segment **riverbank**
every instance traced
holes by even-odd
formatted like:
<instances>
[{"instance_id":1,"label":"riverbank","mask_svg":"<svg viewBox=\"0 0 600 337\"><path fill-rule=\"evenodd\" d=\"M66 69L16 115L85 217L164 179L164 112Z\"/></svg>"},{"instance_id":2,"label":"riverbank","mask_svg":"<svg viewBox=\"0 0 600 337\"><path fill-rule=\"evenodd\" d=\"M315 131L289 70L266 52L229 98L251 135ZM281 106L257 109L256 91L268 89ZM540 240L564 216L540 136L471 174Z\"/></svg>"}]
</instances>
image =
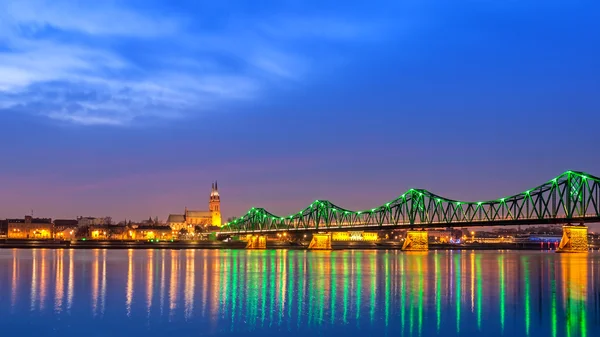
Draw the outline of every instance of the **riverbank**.
<instances>
[{"instance_id":1,"label":"riverbank","mask_svg":"<svg viewBox=\"0 0 600 337\"><path fill-rule=\"evenodd\" d=\"M53 249L177 249L245 249L246 243L241 241L226 242L216 241L171 241L157 242L135 241L68 241L46 240L5 240L0 240L0 249L32 249L36 248ZM538 243L524 244L515 244L506 243L502 244L466 244L462 245L450 244L430 244L429 250L550 250L547 245L542 246ZM331 247L335 250L399 250L402 246L401 242L391 241L384 241L380 242L333 242ZM267 249L284 249L297 250L306 249L308 242L294 243L268 241ZM600 247L591 246L591 250L598 250Z\"/></svg>"}]
</instances>

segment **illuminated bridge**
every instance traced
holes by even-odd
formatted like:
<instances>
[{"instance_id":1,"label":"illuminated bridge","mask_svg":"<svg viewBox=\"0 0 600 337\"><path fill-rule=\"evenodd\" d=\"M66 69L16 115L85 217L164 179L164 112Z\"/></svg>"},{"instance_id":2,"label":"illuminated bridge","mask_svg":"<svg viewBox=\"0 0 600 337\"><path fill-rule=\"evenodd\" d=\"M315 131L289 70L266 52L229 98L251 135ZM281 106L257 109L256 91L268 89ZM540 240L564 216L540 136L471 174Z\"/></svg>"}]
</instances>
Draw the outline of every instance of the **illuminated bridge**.
<instances>
[{"instance_id":1,"label":"illuminated bridge","mask_svg":"<svg viewBox=\"0 0 600 337\"><path fill-rule=\"evenodd\" d=\"M517 225L556 224L578 224L600 222L600 178L582 172L568 171L545 183L518 194L488 201L468 202L449 199L435 194L423 189L411 189L397 198L375 208L358 211L349 210L338 206L326 200L317 200L305 208L291 215L281 216L273 214L262 208L252 208L245 215L223 226L220 234L265 234L279 232L303 232L396 229L404 228L409 229L422 228Z\"/></svg>"}]
</instances>

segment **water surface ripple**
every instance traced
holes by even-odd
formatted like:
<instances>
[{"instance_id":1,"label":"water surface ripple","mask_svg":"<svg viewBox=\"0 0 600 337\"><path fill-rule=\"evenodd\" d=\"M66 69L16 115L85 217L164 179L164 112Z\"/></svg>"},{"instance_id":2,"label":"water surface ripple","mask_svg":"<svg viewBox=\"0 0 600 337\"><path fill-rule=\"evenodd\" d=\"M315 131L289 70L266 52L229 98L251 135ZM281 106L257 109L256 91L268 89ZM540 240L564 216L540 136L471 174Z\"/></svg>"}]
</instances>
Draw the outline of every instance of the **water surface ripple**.
<instances>
[{"instance_id":1,"label":"water surface ripple","mask_svg":"<svg viewBox=\"0 0 600 337\"><path fill-rule=\"evenodd\" d=\"M18 331L20 336L162 336L171 332L181 336L305 336L309 335L454 336L600 336L600 254L556 254L547 252L487 251L431 251L427 253L405 253L397 251L345 251L317 252L274 250L258 251L236 250L89 250L0 250L0 324L5 331Z\"/></svg>"}]
</instances>

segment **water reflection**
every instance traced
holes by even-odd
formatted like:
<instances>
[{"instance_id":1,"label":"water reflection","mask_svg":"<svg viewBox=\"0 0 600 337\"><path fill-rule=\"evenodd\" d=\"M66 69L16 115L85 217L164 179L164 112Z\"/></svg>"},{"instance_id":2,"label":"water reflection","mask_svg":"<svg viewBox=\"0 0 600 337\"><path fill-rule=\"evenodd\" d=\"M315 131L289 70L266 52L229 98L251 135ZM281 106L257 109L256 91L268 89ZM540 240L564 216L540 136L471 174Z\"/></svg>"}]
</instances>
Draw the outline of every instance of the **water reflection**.
<instances>
[{"instance_id":1,"label":"water reflection","mask_svg":"<svg viewBox=\"0 0 600 337\"><path fill-rule=\"evenodd\" d=\"M123 335L145 325L150 335L172 331L173 327L202 335L274 334L284 331L291 335L342 333L353 335L378 332L410 336L486 334L492 336L522 335L527 336L595 336L600 330L600 254L581 255L517 252L439 252L417 253L353 251L315 252L289 251L175 251L39 250L6 250L0 252L0 267L7 272L0 279L0 292L10 295L10 301L0 301L0 322L7 327L23 326L35 315L38 324L53 326L64 336L76 335L76 327L85 326L107 334Z\"/></svg>"}]
</instances>

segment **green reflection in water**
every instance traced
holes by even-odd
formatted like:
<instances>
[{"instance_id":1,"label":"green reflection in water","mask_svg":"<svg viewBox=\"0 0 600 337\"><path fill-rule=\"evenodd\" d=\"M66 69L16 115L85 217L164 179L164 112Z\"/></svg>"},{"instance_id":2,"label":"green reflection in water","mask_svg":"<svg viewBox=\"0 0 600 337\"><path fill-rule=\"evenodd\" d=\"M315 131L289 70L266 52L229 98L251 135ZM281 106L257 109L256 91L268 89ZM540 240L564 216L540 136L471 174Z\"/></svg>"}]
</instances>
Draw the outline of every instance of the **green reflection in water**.
<instances>
[{"instance_id":1,"label":"green reflection in water","mask_svg":"<svg viewBox=\"0 0 600 337\"><path fill-rule=\"evenodd\" d=\"M300 259L299 264L299 270L302 270L301 282L299 282L298 301L298 327L300 327L301 323L301 319L303 312L302 308L306 298L305 295L305 284L307 277L305 260L306 258L306 253L305 251L303 259Z\"/></svg>"},{"instance_id":2,"label":"green reflection in water","mask_svg":"<svg viewBox=\"0 0 600 337\"><path fill-rule=\"evenodd\" d=\"M476 271L477 279L477 320L478 330L481 331L482 313L482 305L483 291L482 270L481 259L481 255L479 255L476 260L477 272Z\"/></svg>"},{"instance_id":3,"label":"green reflection in water","mask_svg":"<svg viewBox=\"0 0 600 337\"><path fill-rule=\"evenodd\" d=\"M409 298L409 333L412 337L414 330L414 311L415 307L414 306L415 298L413 295L414 281L415 283L414 278L415 278L414 273L411 272L410 276L409 274L410 279L410 283L408 288ZM414 259L414 255L408 255L410 256ZM414 263L414 261L409 262Z\"/></svg>"},{"instance_id":4,"label":"green reflection in water","mask_svg":"<svg viewBox=\"0 0 600 337\"><path fill-rule=\"evenodd\" d=\"M401 329L402 333L404 333L405 325L406 314L405 309L406 305L406 301L405 276L404 261L406 256L404 253L400 258L400 270L402 274L401 273L400 286L400 296L401 302L400 306L401 314Z\"/></svg>"},{"instance_id":5,"label":"green reflection in water","mask_svg":"<svg viewBox=\"0 0 600 337\"><path fill-rule=\"evenodd\" d=\"M423 256L419 256L418 261L419 288L419 303L418 308L419 306L418 313L418 329L419 335L420 337L422 331L423 317L423 313L424 291L424 283L423 260Z\"/></svg>"},{"instance_id":6,"label":"green reflection in water","mask_svg":"<svg viewBox=\"0 0 600 337\"><path fill-rule=\"evenodd\" d=\"M587 335L587 314L585 305L583 301L581 303L581 308L582 312L581 314L580 329L582 337L586 337Z\"/></svg>"},{"instance_id":7,"label":"green reflection in water","mask_svg":"<svg viewBox=\"0 0 600 337\"><path fill-rule=\"evenodd\" d=\"M362 288L362 278L358 275L361 275L362 266L362 252L356 252L356 267L352 270L356 276L356 282L354 282L356 293L356 315L357 325L360 321L359 319L361 310Z\"/></svg>"},{"instance_id":8,"label":"green reflection in water","mask_svg":"<svg viewBox=\"0 0 600 337\"><path fill-rule=\"evenodd\" d=\"M552 337L556 337L557 335L557 314L556 301L557 303L556 294L556 285L555 276L553 272L551 272L551 282L550 280L551 288L551 309L552 333Z\"/></svg>"},{"instance_id":9,"label":"green reflection in water","mask_svg":"<svg viewBox=\"0 0 600 337\"><path fill-rule=\"evenodd\" d=\"M228 287L231 289L232 295L232 310L231 314L232 330L233 330L237 306L237 297L238 289L234 289L234 287L238 285L238 260L239 260L237 251L232 252L233 268L233 275L232 280L232 284Z\"/></svg>"},{"instance_id":10,"label":"green reflection in water","mask_svg":"<svg viewBox=\"0 0 600 337\"><path fill-rule=\"evenodd\" d=\"M326 279L325 268L324 264L326 263L324 258L320 261L320 272L321 276L319 300L319 319L318 324L321 324L323 321L324 310L325 300L325 295Z\"/></svg>"},{"instance_id":11,"label":"green reflection in water","mask_svg":"<svg viewBox=\"0 0 600 337\"><path fill-rule=\"evenodd\" d=\"M349 290L350 286L349 283L350 279L349 272L349 265L348 258L344 258L343 261L344 288L343 301L343 320L344 324L348 324L347 318Z\"/></svg>"},{"instance_id":12,"label":"green reflection in water","mask_svg":"<svg viewBox=\"0 0 600 337\"><path fill-rule=\"evenodd\" d=\"M388 327L389 325L389 319L390 299L390 293L391 289L390 288L391 276L389 270L389 253L386 252L385 259L385 277L386 281L385 282L385 326Z\"/></svg>"},{"instance_id":13,"label":"green reflection in water","mask_svg":"<svg viewBox=\"0 0 600 337\"><path fill-rule=\"evenodd\" d=\"M313 312L312 308L313 298L313 293L314 289L312 279L309 275L305 276L308 278L308 282L306 290L308 295L308 299L306 297L308 309L307 307L308 315L308 323L309 327L311 326L312 322L312 318ZM313 275L314 273L311 269L313 268L312 263L309 267L309 263L307 260L307 270L308 268L310 274Z\"/></svg>"},{"instance_id":14,"label":"green reflection in water","mask_svg":"<svg viewBox=\"0 0 600 337\"><path fill-rule=\"evenodd\" d=\"M371 281L371 289L370 293L371 297L370 302L370 318L371 324L373 323L375 315L376 299L376 283L377 273L376 268L375 258L374 254L369 254L370 258Z\"/></svg>"},{"instance_id":15,"label":"green reflection in water","mask_svg":"<svg viewBox=\"0 0 600 337\"><path fill-rule=\"evenodd\" d=\"M291 258L296 254L292 254L288 255L288 279L287 277L289 293L288 299L289 297L288 310L288 324L289 322L289 318L291 318L292 312L292 308L294 296L294 284L293 280L295 279L294 270L294 262L296 259Z\"/></svg>"},{"instance_id":16,"label":"green reflection in water","mask_svg":"<svg viewBox=\"0 0 600 337\"><path fill-rule=\"evenodd\" d=\"M221 281L222 296L223 300L220 306L222 314L223 316L226 312L226 305L228 302L228 289L227 282L229 279L229 273L228 268L230 268L229 265L227 258L227 255L224 255L222 259L223 270Z\"/></svg>"},{"instance_id":17,"label":"green reflection in water","mask_svg":"<svg viewBox=\"0 0 600 337\"><path fill-rule=\"evenodd\" d=\"M499 294L500 312L500 316L501 332L504 333L505 321L505 282L504 255L502 254L498 256L498 264L500 272L500 281L499 287L500 289Z\"/></svg>"},{"instance_id":18,"label":"green reflection in water","mask_svg":"<svg viewBox=\"0 0 600 337\"><path fill-rule=\"evenodd\" d=\"M524 289L525 293L525 299L524 303L525 309L525 325L526 335L529 336L530 330L530 315L531 317L530 308L530 283L529 268L529 264L528 257L522 257L523 262L524 274L525 285Z\"/></svg>"},{"instance_id":19,"label":"green reflection in water","mask_svg":"<svg viewBox=\"0 0 600 337\"><path fill-rule=\"evenodd\" d=\"M269 308L273 309L274 307L276 280L277 271L275 261L276 260L273 253L269 251L269 258L271 261L269 276L270 291L269 292L270 304ZM274 310L270 310L269 325L270 326L272 326Z\"/></svg>"},{"instance_id":20,"label":"green reflection in water","mask_svg":"<svg viewBox=\"0 0 600 337\"><path fill-rule=\"evenodd\" d=\"M459 259L461 254L454 254L454 269L456 285L455 287L456 297L456 302L455 306L456 314L456 331L458 335L460 331L461 308L461 304L460 300L461 296L461 271L460 266L461 264Z\"/></svg>"},{"instance_id":21,"label":"green reflection in water","mask_svg":"<svg viewBox=\"0 0 600 337\"><path fill-rule=\"evenodd\" d=\"M440 256L436 251L434 259L435 267L436 289L436 324L438 334L440 330L441 318L441 292L442 278L440 270Z\"/></svg>"},{"instance_id":22,"label":"green reflection in water","mask_svg":"<svg viewBox=\"0 0 600 337\"><path fill-rule=\"evenodd\" d=\"M250 288L254 291L249 291L247 300L246 307L247 317L249 317L251 321L252 326L256 325L257 318L258 298L259 290L258 292L259 274L260 273L256 272L254 273L250 273L249 278ZM259 261L256 259L253 267L255 270L259 270Z\"/></svg>"},{"instance_id":23,"label":"green reflection in water","mask_svg":"<svg viewBox=\"0 0 600 337\"><path fill-rule=\"evenodd\" d=\"M282 256L287 251L277 251L277 259L279 262L278 269L276 273L277 277L277 297L278 315L278 325L281 326L282 319L282 315L285 303L284 298L286 289L283 283L284 273L285 275L284 262L284 257Z\"/></svg>"},{"instance_id":24,"label":"green reflection in water","mask_svg":"<svg viewBox=\"0 0 600 337\"><path fill-rule=\"evenodd\" d=\"M265 256L264 255L261 257L263 262L262 269L262 275L261 282L262 280L261 305L261 326L264 326L265 318L266 306L267 290L268 278L269 274L267 272L267 260Z\"/></svg>"},{"instance_id":25,"label":"green reflection in water","mask_svg":"<svg viewBox=\"0 0 600 337\"><path fill-rule=\"evenodd\" d=\"M333 325L335 321L336 303L336 298L337 290L336 283L337 277L336 272L337 268L336 267L335 256L332 252L330 260L331 272L330 281L331 287L330 296L331 304L330 302L331 310L331 322Z\"/></svg>"}]
</instances>

